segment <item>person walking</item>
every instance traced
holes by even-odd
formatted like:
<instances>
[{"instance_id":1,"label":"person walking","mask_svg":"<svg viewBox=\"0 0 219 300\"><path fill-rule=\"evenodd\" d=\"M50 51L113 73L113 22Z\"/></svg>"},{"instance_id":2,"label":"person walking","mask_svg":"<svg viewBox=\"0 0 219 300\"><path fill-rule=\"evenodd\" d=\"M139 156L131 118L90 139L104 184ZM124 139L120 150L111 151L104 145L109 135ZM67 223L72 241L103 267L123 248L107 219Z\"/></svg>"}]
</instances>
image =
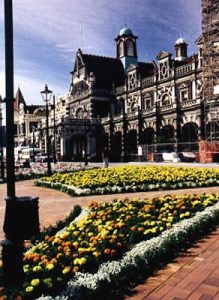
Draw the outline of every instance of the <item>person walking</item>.
<instances>
[{"instance_id":1,"label":"person walking","mask_svg":"<svg viewBox=\"0 0 219 300\"><path fill-rule=\"evenodd\" d=\"M82 156L84 161L84 165L85 167L88 166L88 159L86 151L83 149L82 154Z\"/></svg>"},{"instance_id":2,"label":"person walking","mask_svg":"<svg viewBox=\"0 0 219 300\"><path fill-rule=\"evenodd\" d=\"M103 167L106 167L106 169L109 165L109 152L107 147L105 147L102 153L103 163Z\"/></svg>"}]
</instances>

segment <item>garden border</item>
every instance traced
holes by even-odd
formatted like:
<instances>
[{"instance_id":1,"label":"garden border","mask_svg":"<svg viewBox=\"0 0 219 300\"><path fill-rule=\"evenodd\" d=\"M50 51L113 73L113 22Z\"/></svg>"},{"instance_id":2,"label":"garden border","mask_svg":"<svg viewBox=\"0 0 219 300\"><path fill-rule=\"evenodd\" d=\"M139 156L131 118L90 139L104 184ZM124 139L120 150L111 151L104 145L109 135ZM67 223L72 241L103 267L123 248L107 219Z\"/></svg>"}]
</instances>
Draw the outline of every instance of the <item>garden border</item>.
<instances>
[{"instance_id":1,"label":"garden border","mask_svg":"<svg viewBox=\"0 0 219 300\"><path fill-rule=\"evenodd\" d=\"M61 295L54 298L50 296L41 296L35 300L57 300L80 299L85 299L88 294L90 299L108 288L115 289L122 285L127 284L130 280L130 274L135 274L144 268L150 267L150 264L158 261L161 266L163 263L163 257L167 256L170 250L175 249L175 254L179 253L188 248L191 243L202 237L207 232L214 227L219 219L219 202L213 206L207 208L201 212L197 212L195 216L191 218L183 220L173 225L173 227L163 232L157 237L136 244L130 251L126 252L120 261L114 261L103 263L99 268L98 272L94 274L86 273L76 273L75 278L68 282L68 288Z\"/></svg>"}]
</instances>

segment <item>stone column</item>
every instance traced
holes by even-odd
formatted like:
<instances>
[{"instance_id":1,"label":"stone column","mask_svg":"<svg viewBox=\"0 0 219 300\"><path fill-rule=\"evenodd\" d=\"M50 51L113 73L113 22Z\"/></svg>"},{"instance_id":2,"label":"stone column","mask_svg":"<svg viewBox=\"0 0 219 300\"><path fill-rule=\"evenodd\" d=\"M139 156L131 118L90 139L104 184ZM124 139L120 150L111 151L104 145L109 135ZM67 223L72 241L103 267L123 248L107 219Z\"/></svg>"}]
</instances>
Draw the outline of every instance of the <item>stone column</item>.
<instances>
[{"instance_id":1,"label":"stone column","mask_svg":"<svg viewBox=\"0 0 219 300\"><path fill-rule=\"evenodd\" d=\"M192 99L195 100L196 98L196 82L194 79L192 82Z\"/></svg>"},{"instance_id":2,"label":"stone column","mask_svg":"<svg viewBox=\"0 0 219 300\"><path fill-rule=\"evenodd\" d=\"M177 119L175 119L173 124L174 132L174 138L173 136L174 140L174 152L178 152L178 138L179 140L178 132L178 128Z\"/></svg>"},{"instance_id":3,"label":"stone column","mask_svg":"<svg viewBox=\"0 0 219 300\"><path fill-rule=\"evenodd\" d=\"M123 117L123 126L121 132L121 145L122 143L121 148L122 148L121 152L122 150L121 157L122 161L126 161L127 159L127 140L126 142L127 136L127 127L126 118L124 114Z\"/></svg>"},{"instance_id":4,"label":"stone column","mask_svg":"<svg viewBox=\"0 0 219 300\"><path fill-rule=\"evenodd\" d=\"M172 88L172 103L175 103L175 85L173 85Z\"/></svg>"},{"instance_id":5,"label":"stone column","mask_svg":"<svg viewBox=\"0 0 219 300\"><path fill-rule=\"evenodd\" d=\"M202 129L201 122L201 118L199 115L197 118L196 124L197 122L198 128L198 141L202 140Z\"/></svg>"},{"instance_id":6,"label":"stone column","mask_svg":"<svg viewBox=\"0 0 219 300\"><path fill-rule=\"evenodd\" d=\"M60 139L60 152L62 159L64 156L66 151L65 147L66 149L65 145L65 141L63 136L61 136Z\"/></svg>"}]
</instances>

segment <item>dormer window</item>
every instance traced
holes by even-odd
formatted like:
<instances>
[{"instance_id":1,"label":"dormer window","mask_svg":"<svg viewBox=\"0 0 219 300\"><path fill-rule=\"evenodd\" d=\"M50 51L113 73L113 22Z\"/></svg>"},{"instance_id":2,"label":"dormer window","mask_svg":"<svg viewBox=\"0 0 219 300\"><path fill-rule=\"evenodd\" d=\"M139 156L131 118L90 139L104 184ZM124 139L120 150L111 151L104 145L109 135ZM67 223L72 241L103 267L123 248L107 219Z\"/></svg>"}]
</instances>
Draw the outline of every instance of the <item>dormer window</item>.
<instances>
[{"instance_id":1,"label":"dormer window","mask_svg":"<svg viewBox=\"0 0 219 300\"><path fill-rule=\"evenodd\" d=\"M130 90L136 88L137 86L137 76L136 72L133 72L129 74L128 81L129 88Z\"/></svg>"},{"instance_id":2,"label":"dormer window","mask_svg":"<svg viewBox=\"0 0 219 300\"><path fill-rule=\"evenodd\" d=\"M164 79L168 77L169 75L168 62L166 61L162 63L160 63L160 79Z\"/></svg>"},{"instance_id":3,"label":"dormer window","mask_svg":"<svg viewBox=\"0 0 219 300\"><path fill-rule=\"evenodd\" d=\"M166 52L168 51L162 51L157 55L156 59L157 58L159 62L158 61L159 67L159 80L167 79L171 74L171 69L172 65L171 60L171 55L173 54Z\"/></svg>"}]
</instances>

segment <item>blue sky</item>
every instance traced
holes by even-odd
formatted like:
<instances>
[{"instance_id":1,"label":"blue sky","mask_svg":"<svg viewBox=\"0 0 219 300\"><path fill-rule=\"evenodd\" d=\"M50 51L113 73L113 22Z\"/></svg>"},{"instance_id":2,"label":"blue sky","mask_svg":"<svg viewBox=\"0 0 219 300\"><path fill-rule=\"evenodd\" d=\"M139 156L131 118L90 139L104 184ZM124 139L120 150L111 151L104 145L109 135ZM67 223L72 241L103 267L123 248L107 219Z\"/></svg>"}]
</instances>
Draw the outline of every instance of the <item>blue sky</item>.
<instances>
[{"instance_id":1,"label":"blue sky","mask_svg":"<svg viewBox=\"0 0 219 300\"><path fill-rule=\"evenodd\" d=\"M28 0L13 0L14 20L14 49L15 93L19 85L27 104L42 104L42 99L40 93L46 83L55 94L65 95L69 89L70 79L70 73L73 68L76 50L80 47L84 53L115 57L115 43L114 39L125 24L139 37L137 41L139 61L148 61L155 60L157 54L162 50L166 50L174 54L174 43L181 35L189 43L188 50L189 55L197 52L195 41L201 32L200 10L200 0L128 0L124 1L112 0L39 0L32 1ZM4 68L4 13L3 0L0 4L0 94L5 97Z\"/></svg>"}]
</instances>

